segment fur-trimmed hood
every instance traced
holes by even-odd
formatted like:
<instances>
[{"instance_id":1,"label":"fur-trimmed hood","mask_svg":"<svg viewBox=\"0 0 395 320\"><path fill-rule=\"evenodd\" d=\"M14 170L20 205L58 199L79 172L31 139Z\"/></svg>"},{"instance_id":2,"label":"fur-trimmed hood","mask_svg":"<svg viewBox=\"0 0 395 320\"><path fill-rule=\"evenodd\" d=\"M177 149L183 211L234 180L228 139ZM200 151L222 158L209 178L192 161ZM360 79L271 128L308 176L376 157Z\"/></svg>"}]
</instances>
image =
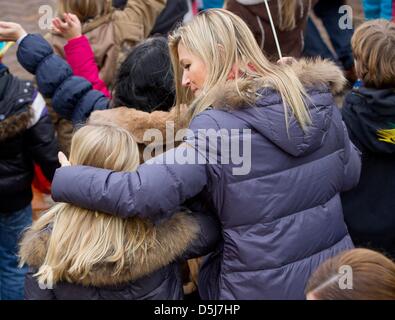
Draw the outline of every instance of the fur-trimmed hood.
<instances>
[{"instance_id":1,"label":"fur-trimmed hood","mask_svg":"<svg viewBox=\"0 0 395 320\"><path fill-rule=\"evenodd\" d=\"M321 146L324 141L326 133L330 125L335 104L333 95L340 93L344 88L346 81L341 70L332 62L325 60L303 60L292 63L291 67L295 72L305 88L308 95L306 102L312 122L304 133L295 117L291 115L287 128L281 96L273 89L265 85L265 79L245 80L238 80L237 85L242 95L238 94L235 82L231 82L215 93L213 108L232 112L238 117L243 119L252 128L267 138L284 151L294 156L301 156L312 152Z\"/></svg>"},{"instance_id":2,"label":"fur-trimmed hood","mask_svg":"<svg viewBox=\"0 0 395 320\"><path fill-rule=\"evenodd\" d=\"M114 277L115 266L109 263L103 264L97 264L87 277L84 278L78 277L71 279L72 283L87 286L100 287L111 286L128 283L150 274L171 263L181 256L192 242L196 239L200 230L199 223L192 216L185 213L177 213L169 219L155 226L156 230L156 238L155 245L146 252L140 248L133 256L137 258L131 262L129 257L125 267L119 276ZM34 232L29 229L24 235L22 240L19 254L22 260L26 261L27 265L35 269L39 269L45 260L50 237L50 230L47 228L38 232ZM66 280L64 279L53 279L55 283ZM131 255L125 254L125 258ZM133 223L132 219L129 223Z\"/></svg>"},{"instance_id":3,"label":"fur-trimmed hood","mask_svg":"<svg viewBox=\"0 0 395 320\"><path fill-rule=\"evenodd\" d=\"M145 145L151 144L152 141L144 138L144 136L149 129L159 130L164 138L166 135L166 124L169 123L169 130L173 124L175 132L181 128L185 128L188 123L186 118L187 112L186 108L182 110L179 118L175 107L168 112L164 111L155 111L151 113L146 112L131 108L123 107L117 107L117 108L100 111L96 111L92 113L89 119L89 123L114 123L130 132L138 144Z\"/></svg>"},{"instance_id":4,"label":"fur-trimmed hood","mask_svg":"<svg viewBox=\"0 0 395 320\"><path fill-rule=\"evenodd\" d=\"M330 90L333 95L338 95L343 91L347 82L341 69L332 62L328 60L318 59L302 59L292 62L290 66L296 74L305 88L309 91L319 88L321 91ZM246 97L238 94L235 82L228 82L223 89L216 92L213 107L217 109L222 109L233 110L246 107ZM245 80L241 79L237 82L240 92L257 92L265 86L263 79ZM253 99L257 99L256 95Z\"/></svg>"},{"instance_id":5,"label":"fur-trimmed hood","mask_svg":"<svg viewBox=\"0 0 395 320\"><path fill-rule=\"evenodd\" d=\"M315 59L302 59L291 64L291 66L312 98L309 105L314 125L306 136L295 121L291 122L289 127L290 139L286 137L278 138L286 132L284 112L276 115L276 126L272 127L273 119L268 119L267 112L253 115L250 119L252 126L270 138L277 144L284 142L288 145L279 145L286 151L296 156L313 150L320 145L318 135L325 133L329 124L331 109L327 106L334 104L331 93L336 95L342 92L347 81L339 67L329 60ZM138 143L144 146L150 144L152 140L146 141L143 136L149 128L159 130L166 138L166 122L174 122L177 128L187 128L187 110L181 110L180 121L176 122L178 118L175 108L168 112L159 111L148 113L134 109L122 107L113 109L95 112L91 115L90 122L98 123L103 122L112 122L128 130L134 137ZM221 90L216 91L213 106L215 108L230 111L244 108L251 105L246 100L253 100L257 106L266 106L281 105L281 97L275 92L268 88L261 90L264 85L262 80L240 80L236 83L241 92L253 93L253 97L239 96L235 82L230 82ZM319 102L314 100L326 97L326 108L314 108ZM253 109L246 112L253 113Z\"/></svg>"},{"instance_id":6,"label":"fur-trimmed hood","mask_svg":"<svg viewBox=\"0 0 395 320\"><path fill-rule=\"evenodd\" d=\"M10 74L7 68L4 68L0 73L0 142L1 142L14 137L24 132L29 126L34 116L33 112L30 107L33 101L34 89L29 81L22 81Z\"/></svg>"},{"instance_id":7,"label":"fur-trimmed hood","mask_svg":"<svg viewBox=\"0 0 395 320\"><path fill-rule=\"evenodd\" d=\"M30 109L22 112L18 114L10 116L3 121L0 121L0 143L5 140L10 139L22 133L27 130L33 118L33 111Z\"/></svg>"}]
</instances>

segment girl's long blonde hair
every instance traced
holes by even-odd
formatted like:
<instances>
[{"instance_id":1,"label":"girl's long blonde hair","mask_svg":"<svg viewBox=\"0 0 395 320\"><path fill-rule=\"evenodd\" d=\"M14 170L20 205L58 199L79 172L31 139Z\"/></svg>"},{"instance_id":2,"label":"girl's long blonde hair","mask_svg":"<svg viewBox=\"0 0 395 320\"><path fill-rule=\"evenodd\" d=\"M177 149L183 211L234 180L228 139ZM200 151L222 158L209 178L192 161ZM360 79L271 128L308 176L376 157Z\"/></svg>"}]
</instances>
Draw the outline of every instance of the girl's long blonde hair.
<instances>
[{"instance_id":1,"label":"girl's long blonde hair","mask_svg":"<svg viewBox=\"0 0 395 320\"><path fill-rule=\"evenodd\" d=\"M78 16L81 22L84 23L91 19L108 14L111 10L111 0L58 0L58 14L61 18L64 13L72 13Z\"/></svg>"},{"instance_id":2,"label":"girl's long blonde hair","mask_svg":"<svg viewBox=\"0 0 395 320\"><path fill-rule=\"evenodd\" d=\"M280 94L284 103L285 119L287 126L289 121L288 117L290 112L295 116L303 130L306 130L311 121L305 101L307 95L303 86L297 75L289 66L273 64L264 56L248 26L238 16L224 9L213 9L204 11L187 24L178 28L169 37L169 43L176 84L176 104L179 109L183 103L192 106L191 118L192 118L214 104L217 95L229 82L228 77L234 65L238 66L245 79L260 80L263 86L274 88ZM207 66L207 76L200 96L195 99L190 91L182 86L182 75L183 71L179 62L178 49L180 43L193 54L200 58ZM241 98L246 98L250 93L239 91L238 77L236 73L235 88Z\"/></svg>"},{"instance_id":3,"label":"girl's long blonde hair","mask_svg":"<svg viewBox=\"0 0 395 320\"><path fill-rule=\"evenodd\" d=\"M155 239L155 230L149 222L138 218L124 219L98 212L94 212L68 204L57 204L32 225L31 230L38 233L49 228L51 232L45 260L36 275L40 284L62 281L76 282L83 279L99 265L107 263L114 266L114 277L120 274L126 264L136 260L133 255L138 250L144 250L145 252L153 246ZM83 165L119 171L134 171L139 164L139 153L138 146L127 131L117 127L106 125L87 125L76 132L72 140L70 162L74 165ZM141 260L147 255L139 255ZM23 238L21 246L23 246L23 241L29 241ZM26 263L22 258L21 265Z\"/></svg>"}]
</instances>

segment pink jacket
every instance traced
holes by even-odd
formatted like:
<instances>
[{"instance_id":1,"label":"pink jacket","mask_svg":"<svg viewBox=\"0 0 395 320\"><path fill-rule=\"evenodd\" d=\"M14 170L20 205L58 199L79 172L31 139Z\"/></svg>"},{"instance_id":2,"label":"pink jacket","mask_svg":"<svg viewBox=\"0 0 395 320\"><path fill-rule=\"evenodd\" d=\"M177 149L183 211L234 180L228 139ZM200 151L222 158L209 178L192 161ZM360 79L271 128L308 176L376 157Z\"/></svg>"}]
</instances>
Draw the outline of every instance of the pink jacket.
<instances>
[{"instance_id":1,"label":"pink jacket","mask_svg":"<svg viewBox=\"0 0 395 320\"><path fill-rule=\"evenodd\" d=\"M74 75L82 77L89 81L92 85L94 89L100 91L108 97L111 98L111 95L106 85L103 80L99 76L99 71L95 60L94 53L90 45L89 41L87 37L83 35L83 36L68 41L64 48L65 52L65 56L67 61L70 65L73 71Z\"/></svg>"}]
</instances>

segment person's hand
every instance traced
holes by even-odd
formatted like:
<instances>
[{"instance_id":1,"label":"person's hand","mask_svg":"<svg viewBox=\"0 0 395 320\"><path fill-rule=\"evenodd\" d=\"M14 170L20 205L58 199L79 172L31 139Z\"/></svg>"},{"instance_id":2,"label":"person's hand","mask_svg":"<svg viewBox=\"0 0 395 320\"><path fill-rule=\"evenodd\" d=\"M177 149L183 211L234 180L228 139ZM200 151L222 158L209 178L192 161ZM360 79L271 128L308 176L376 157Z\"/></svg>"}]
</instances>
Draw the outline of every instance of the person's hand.
<instances>
[{"instance_id":1,"label":"person's hand","mask_svg":"<svg viewBox=\"0 0 395 320\"><path fill-rule=\"evenodd\" d=\"M59 152L58 155L59 162L61 165L61 167L64 167L71 166L71 164L63 152Z\"/></svg>"},{"instance_id":2,"label":"person's hand","mask_svg":"<svg viewBox=\"0 0 395 320\"><path fill-rule=\"evenodd\" d=\"M57 18L53 19L52 24L52 28L54 32L60 35L67 40L75 39L76 38L81 37L82 33L82 26L80 21L77 16L73 14L65 13L64 16L64 22L59 18Z\"/></svg>"},{"instance_id":3,"label":"person's hand","mask_svg":"<svg viewBox=\"0 0 395 320\"><path fill-rule=\"evenodd\" d=\"M15 42L23 36L27 34L26 32L21 25L16 23L10 22L6 22L0 21L0 41L10 41Z\"/></svg>"}]
</instances>

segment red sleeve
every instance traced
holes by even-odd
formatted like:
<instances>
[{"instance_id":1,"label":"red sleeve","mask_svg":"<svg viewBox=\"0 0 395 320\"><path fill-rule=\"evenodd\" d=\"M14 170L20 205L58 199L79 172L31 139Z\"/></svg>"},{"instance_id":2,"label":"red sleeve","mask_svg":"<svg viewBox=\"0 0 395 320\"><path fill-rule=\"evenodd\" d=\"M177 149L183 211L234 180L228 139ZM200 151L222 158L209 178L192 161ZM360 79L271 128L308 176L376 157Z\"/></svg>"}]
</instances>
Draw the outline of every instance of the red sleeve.
<instances>
[{"instance_id":1,"label":"red sleeve","mask_svg":"<svg viewBox=\"0 0 395 320\"><path fill-rule=\"evenodd\" d=\"M94 53L90 45L89 41L86 36L81 36L81 37L69 40L64 48L67 62L69 63L73 71L74 75L82 77L89 81L92 85L94 89L100 91L108 97L110 98L111 96L106 85L99 75L99 71L94 58Z\"/></svg>"}]
</instances>

